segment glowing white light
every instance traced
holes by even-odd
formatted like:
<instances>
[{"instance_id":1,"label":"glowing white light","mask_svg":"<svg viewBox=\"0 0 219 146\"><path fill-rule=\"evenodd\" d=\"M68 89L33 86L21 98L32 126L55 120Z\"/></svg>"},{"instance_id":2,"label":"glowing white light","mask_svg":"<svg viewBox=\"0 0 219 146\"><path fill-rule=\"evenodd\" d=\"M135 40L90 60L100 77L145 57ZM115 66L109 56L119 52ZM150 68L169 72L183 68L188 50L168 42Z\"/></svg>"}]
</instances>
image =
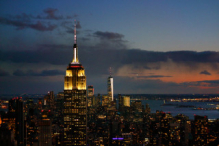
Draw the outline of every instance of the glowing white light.
<instances>
[{"instance_id":1,"label":"glowing white light","mask_svg":"<svg viewBox=\"0 0 219 146\"><path fill-rule=\"evenodd\" d=\"M74 61L72 62L76 62L76 48L74 48Z\"/></svg>"},{"instance_id":2,"label":"glowing white light","mask_svg":"<svg viewBox=\"0 0 219 146\"><path fill-rule=\"evenodd\" d=\"M113 93L113 78L110 78L111 88L111 92L112 96L111 94L112 98L112 102L114 100Z\"/></svg>"}]
</instances>

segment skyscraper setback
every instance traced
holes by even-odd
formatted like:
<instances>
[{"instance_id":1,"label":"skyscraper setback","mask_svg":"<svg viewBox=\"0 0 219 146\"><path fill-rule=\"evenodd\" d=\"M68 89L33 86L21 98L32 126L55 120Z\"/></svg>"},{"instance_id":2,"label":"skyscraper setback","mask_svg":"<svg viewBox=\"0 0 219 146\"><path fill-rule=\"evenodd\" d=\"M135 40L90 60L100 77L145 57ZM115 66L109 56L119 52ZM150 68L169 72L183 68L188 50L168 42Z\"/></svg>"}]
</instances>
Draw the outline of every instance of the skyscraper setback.
<instances>
[{"instance_id":1,"label":"skyscraper setback","mask_svg":"<svg viewBox=\"0 0 219 146\"><path fill-rule=\"evenodd\" d=\"M84 67L79 63L78 54L78 50L76 36L76 26L75 24L74 33L74 42L73 51L74 53L72 62L71 62L67 68L64 83L64 144L69 146L72 145L86 145L86 126L87 120L86 115L87 111L86 102L86 79Z\"/></svg>"}]
</instances>

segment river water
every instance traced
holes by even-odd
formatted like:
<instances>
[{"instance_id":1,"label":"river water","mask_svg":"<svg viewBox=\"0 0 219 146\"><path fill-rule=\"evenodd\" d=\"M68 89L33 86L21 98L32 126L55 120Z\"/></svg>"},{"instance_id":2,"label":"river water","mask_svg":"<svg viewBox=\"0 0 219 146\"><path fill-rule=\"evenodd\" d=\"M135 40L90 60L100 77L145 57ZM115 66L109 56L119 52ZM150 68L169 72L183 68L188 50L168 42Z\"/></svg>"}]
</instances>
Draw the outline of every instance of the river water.
<instances>
[{"instance_id":1,"label":"river water","mask_svg":"<svg viewBox=\"0 0 219 146\"><path fill-rule=\"evenodd\" d=\"M215 105L219 102L165 102L167 104L175 104L173 105L167 106L162 106L164 103L164 101L162 100L142 100L142 103L145 107L146 103L148 103L150 108L151 108L151 113L155 113L156 111L157 110L165 112L170 113L174 116L175 116L178 114L183 114L189 117L189 119L194 119L194 115L207 116L208 116L208 119L215 119L219 118L219 110L194 110L194 108L192 107L179 107L176 105L192 106L206 108L212 108L217 106Z\"/></svg>"}]
</instances>

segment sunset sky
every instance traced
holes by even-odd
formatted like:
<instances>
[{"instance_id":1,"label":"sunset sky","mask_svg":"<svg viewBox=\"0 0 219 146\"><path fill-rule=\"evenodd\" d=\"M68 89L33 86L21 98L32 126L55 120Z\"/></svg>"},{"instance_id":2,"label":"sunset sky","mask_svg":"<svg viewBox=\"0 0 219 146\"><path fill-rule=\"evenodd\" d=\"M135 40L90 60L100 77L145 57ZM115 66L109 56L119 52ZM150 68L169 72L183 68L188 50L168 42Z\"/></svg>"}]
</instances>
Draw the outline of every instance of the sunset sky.
<instances>
[{"instance_id":1,"label":"sunset sky","mask_svg":"<svg viewBox=\"0 0 219 146\"><path fill-rule=\"evenodd\" d=\"M77 20L77 40L79 55L79 61L85 67L85 71L87 78L87 85L93 85L95 90L95 94L99 93L104 94L107 92L107 78L109 75L109 68L112 67L112 75L114 78L114 87L115 93L129 94L133 93L158 94L202 94L219 93L219 0L213 0L209 1L203 0L170 0L166 1L162 0L127 0L123 1L113 0L109 1L99 0L90 1L78 0L60 1L56 0L36 1L23 0L23 1L2 0L0 3L0 94L45 93L52 90L56 93L63 91L65 70L73 57L73 38L74 21Z\"/></svg>"}]
</instances>

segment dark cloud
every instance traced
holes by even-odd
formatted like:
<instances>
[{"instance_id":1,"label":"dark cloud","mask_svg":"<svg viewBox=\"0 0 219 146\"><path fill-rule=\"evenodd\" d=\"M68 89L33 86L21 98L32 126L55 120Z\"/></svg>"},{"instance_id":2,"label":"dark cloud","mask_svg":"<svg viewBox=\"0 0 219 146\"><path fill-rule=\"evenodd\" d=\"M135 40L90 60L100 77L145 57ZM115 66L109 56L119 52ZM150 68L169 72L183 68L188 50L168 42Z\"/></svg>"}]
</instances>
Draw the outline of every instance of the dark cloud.
<instances>
[{"instance_id":1,"label":"dark cloud","mask_svg":"<svg viewBox=\"0 0 219 146\"><path fill-rule=\"evenodd\" d=\"M65 28L67 33L75 34L74 33L74 22L72 21L63 21L61 24L61 26ZM81 29L82 28L80 22L81 21L77 21L76 23L76 27L77 29ZM77 34L80 34L80 31L77 30Z\"/></svg>"},{"instance_id":2,"label":"dark cloud","mask_svg":"<svg viewBox=\"0 0 219 146\"><path fill-rule=\"evenodd\" d=\"M145 69L151 70L151 68L147 66L144 66L144 70Z\"/></svg>"},{"instance_id":3,"label":"dark cloud","mask_svg":"<svg viewBox=\"0 0 219 146\"><path fill-rule=\"evenodd\" d=\"M1 24L12 25L17 27L17 29L23 29L28 25L26 23L21 21L15 20L11 20L7 18L1 17L0 18L0 22Z\"/></svg>"},{"instance_id":4,"label":"dark cloud","mask_svg":"<svg viewBox=\"0 0 219 146\"><path fill-rule=\"evenodd\" d=\"M219 87L219 80L206 80L204 81L199 81L199 83L203 82L213 84L218 84Z\"/></svg>"},{"instance_id":5,"label":"dark cloud","mask_svg":"<svg viewBox=\"0 0 219 146\"><path fill-rule=\"evenodd\" d=\"M74 29L73 29L69 28L71 29L66 30L67 33L74 34Z\"/></svg>"},{"instance_id":6,"label":"dark cloud","mask_svg":"<svg viewBox=\"0 0 219 146\"><path fill-rule=\"evenodd\" d=\"M190 57L191 59L187 58L187 60L191 60L193 61L188 61L188 65L203 62L203 61L198 58L195 61L194 57L202 54L203 59L207 62L204 63L214 64L219 62L217 57L211 58L211 56L218 56L218 52L212 52L208 53L204 52L199 52L181 51L181 53L176 53L179 51L171 52L161 52L147 51L135 49L108 49L100 48L96 46L87 46L79 45L78 51L79 55L79 59L82 64L85 68L85 72L87 77L87 85L94 85L98 92L105 93L107 89L106 84L109 73L108 68L109 70L110 65L116 73L119 69L125 66L135 66L137 67L126 74L132 72L139 75L139 79L127 77L117 76L113 74L114 78L115 88L115 93L153 93L202 93L200 86L208 88L211 87L210 90L214 94L216 89L212 87L219 86L219 81L207 81L177 84L178 83L163 82L160 80L166 77L171 78L171 76L159 74L152 74L151 72L148 72L148 76L144 76L144 73L138 72L137 68L147 69L150 71L155 67L147 65L154 64L159 64L159 62L168 62L169 60L173 60L178 57L171 54L180 55L181 61L180 59L173 61L177 63L187 62L182 58L186 57ZM67 66L71 61L73 56L73 52L72 45L43 44L38 46L39 48L38 50L30 51L0 51L0 61L6 63L6 62L19 63L20 66L23 63L33 63L33 66L38 63L43 62L47 65L62 65L64 69L62 71L58 70L44 70L39 72L31 70L25 71L20 70L16 70L11 77L26 76L25 78L33 78L36 76L54 76L56 79L55 75L66 75L64 72ZM62 91L64 86L59 84L58 82L56 86L57 91ZM56 76L60 79L59 81L63 79L63 76ZM192 55L187 56L187 53ZM47 82L45 81L39 81L42 82ZM141 81L141 77L143 78ZM53 83L50 84L54 85Z\"/></svg>"},{"instance_id":7,"label":"dark cloud","mask_svg":"<svg viewBox=\"0 0 219 146\"><path fill-rule=\"evenodd\" d=\"M40 49L33 51L28 50L24 51L14 51L0 52L0 60L3 61L11 61L17 63L38 63L42 62L47 63L59 65L61 64L65 64L70 61L70 57L72 56L68 55L69 52L71 52L71 46L69 46L69 50L65 49L61 50L61 49L52 48L53 44L52 46L42 47L43 48L49 48L47 49ZM57 47L64 48L64 46L60 46L60 45ZM69 56L69 57L66 57L66 55ZM58 60L57 58L58 56ZM67 59L69 58L69 60Z\"/></svg>"},{"instance_id":8,"label":"dark cloud","mask_svg":"<svg viewBox=\"0 0 219 146\"><path fill-rule=\"evenodd\" d=\"M14 71L13 75L16 76L53 76L60 75L64 75L65 73L64 71L56 70L44 70L40 72L32 71L34 70L29 70L26 72L23 71L18 69L19 70Z\"/></svg>"},{"instance_id":9,"label":"dark cloud","mask_svg":"<svg viewBox=\"0 0 219 146\"><path fill-rule=\"evenodd\" d=\"M53 25L49 23L43 23L39 21L38 21L34 23L35 22L26 21L18 20L14 20L6 18L0 17L0 23L3 24L15 26L17 29L18 30L24 29L27 28L31 28L35 30L42 31L50 31L54 30L57 26L58 25Z\"/></svg>"},{"instance_id":10,"label":"dark cloud","mask_svg":"<svg viewBox=\"0 0 219 146\"><path fill-rule=\"evenodd\" d=\"M81 21L77 21L76 23L76 27L77 29L81 29L82 28L80 22Z\"/></svg>"},{"instance_id":11,"label":"dark cloud","mask_svg":"<svg viewBox=\"0 0 219 146\"><path fill-rule=\"evenodd\" d=\"M173 61L178 62L183 62L181 61L188 62L219 62L219 52L211 51L198 52L194 51L170 51L165 53L167 57L171 58Z\"/></svg>"},{"instance_id":12,"label":"dark cloud","mask_svg":"<svg viewBox=\"0 0 219 146\"><path fill-rule=\"evenodd\" d=\"M56 24L51 24L47 21L52 20L62 20L64 21L68 19L71 19L76 16L67 16L65 17L56 13L58 13L58 9L52 8L48 8L44 10L43 9L44 15L40 15L34 16L30 14L23 13L19 15L9 15L6 17L0 17L0 24L2 24L14 26L19 30L27 28L29 28L40 31L51 31L58 27L57 26ZM80 22L78 20L77 24L77 28L81 28ZM43 21L39 20L41 19L46 19ZM46 21L48 22L45 22Z\"/></svg>"},{"instance_id":13,"label":"dark cloud","mask_svg":"<svg viewBox=\"0 0 219 146\"><path fill-rule=\"evenodd\" d=\"M5 70L0 69L0 76L9 76L10 75L9 72L3 71Z\"/></svg>"},{"instance_id":14,"label":"dark cloud","mask_svg":"<svg viewBox=\"0 0 219 146\"><path fill-rule=\"evenodd\" d=\"M35 24L30 24L30 26L29 24L30 28L40 31L50 31L54 30L57 26L58 25L53 25L49 24L46 26L39 21Z\"/></svg>"},{"instance_id":15,"label":"dark cloud","mask_svg":"<svg viewBox=\"0 0 219 146\"><path fill-rule=\"evenodd\" d=\"M55 70L44 70L38 75L43 76L52 76L61 75L65 75L65 71Z\"/></svg>"},{"instance_id":16,"label":"dark cloud","mask_svg":"<svg viewBox=\"0 0 219 146\"><path fill-rule=\"evenodd\" d=\"M185 87L192 87L204 89L214 88L218 88L219 86L219 80L204 80L202 81L188 82L181 83L180 85L183 85Z\"/></svg>"},{"instance_id":17,"label":"dark cloud","mask_svg":"<svg viewBox=\"0 0 219 146\"><path fill-rule=\"evenodd\" d=\"M171 77L173 76L169 76L157 75L153 75L149 76L136 76L137 78L142 79L156 78L170 77Z\"/></svg>"},{"instance_id":18,"label":"dark cloud","mask_svg":"<svg viewBox=\"0 0 219 146\"><path fill-rule=\"evenodd\" d=\"M196 61L194 58L200 54L202 54L202 58L206 61L204 62L213 64L219 62L219 53L217 52L204 53L202 52L192 52L193 55L186 55L191 53L188 51L177 53L179 51L173 52L159 52L147 51L135 49L104 49L99 46L89 46L91 47L83 46L79 46L79 60L81 60L83 64L87 66L92 69L94 74L97 70L98 71L102 72L103 68L107 68L111 66L116 69L124 65L131 65L137 68L141 67L145 69L156 69L160 67L159 62L166 62L169 60L174 60L174 62L187 63L189 66L193 64L203 62L198 57ZM11 61L17 63L36 63L43 62L56 65L65 65L71 61L73 56L72 45L68 45L44 44L38 46L39 48L38 50L30 51L0 51L0 61ZM158 63L156 66L149 68L146 63L154 63L152 62ZM176 60L173 58L177 58L177 55L181 56L182 60L178 59ZM186 58L192 60L192 61L187 62L183 59ZM218 56L213 59L209 56ZM184 54L184 57L181 55Z\"/></svg>"},{"instance_id":19,"label":"dark cloud","mask_svg":"<svg viewBox=\"0 0 219 146\"><path fill-rule=\"evenodd\" d=\"M89 41L91 39L83 37L80 39L83 41Z\"/></svg>"},{"instance_id":20,"label":"dark cloud","mask_svg":"<svg viewBox=\"0 0 219 146\"><path fill-rule=\"evenodd\" d=\"M42 19L57 20L72 19L76 17L76 15L70 16L65 16L58 14L58 9L54 8L46 8L48 9L44 9L43 12L47 15L38 15L35 17L32 18L38 19Z\"/></svg>"},{"instance_id":21,"label":"dark cloud","mask_svg":"<svg viewBox=\"0 0 219 146\"><path fill-rule=\"evenodd\" d=\"M14 19L27 22L28 21L30 21L33 17L34 19L34 16L29 14L23 13L22 14L13 16L14 15L9 15L8 18L13 19Z\"/></svg>"},{"instance_id":22,"label":"dark cloud","mask_svg":"<svg viewBox=\"0 0 219 146\"><path fill-rule=\"evenodd\" d=\"M66 16L67 19L71 19L79 17L77 16L79 15L75 14L72 16Z\"/></svg>"},{"instance_id":23,"label":"dark cloud","mask_svg":"<svg viewBox=\"0 0 219 146\"><path fill-rule=\"evenodd\" d=\"M200 74L211 75L211 73L206 70L202 71L201 70Z\"/></svg>"},{"instance_id":24,"label":"dark cloud","mask_svg":"<svg viewBox=\"0 0 219 146\"><path fill-rule=\"evenodd\" d=\"M148 79L142 80L137 80L133 78L125 77L114 77L114 88L116 93L122 93L131 94L135 93L140 94L140 93L145 94L145 93L154 94L166 94L171 92L171 93L175 94L182 93L186 94L191 92L191 90L190 90L185 87L183 87L176 83L170 82L163 82L160 80L159 79L155 80ZM106 91L106 86L105 88L105 92L103 89L103 93L107 92Z\"/></svg>"},{"instance_id":25,"label":"dark cloud","mask_svg":"<svg viewBox=\"0 0 219 146\"><path fill-rule=\"evenodd\" d=\"M58 9L50 8L48 8L44 10L44 14L45 12L47 14L46 18L49 19L55 19L56 20L63 19L63 16L58 16L57 17L56 12L58 12Z\"/></svg>"},{"instance_id":26,"label":"dark cloud","mask_svg":"<svg viewBox=\"0 0 219 146\"><path fill-rule=\"evenodd\" d=\"M24 71L17 69L19 70L14 71L13 74L15 76L26 76L27 74L23 72Z\"/></svg>"},{"instance_id":27,"label":"dark cloud","mask_svg":"<svg viewBox=\"0 0 219 146\"><path fill-rule=\"evenodd\" d=\"M99 37L101 39L116 40L121 40L124 36L124 35L117 33L112 32L108 32L96 31L95 33L94 31L94 36Z\"/></svg>"},{"instance_id":28,"label":"dark cloud","mask_svg":"<svg viewBox=\"0 0 219 146\"><path fill-rule=\"evenodd\" d=\"M35 16L33 15L24 13L16 15L12 16L14 15L9 15L7 16L11 19L15 19L25 21L33 19L42 19L55 20L59 20L72 19L78 17L78 15L74 14L76 15L71 16L67 15L69 16L65 16L58 14L58 9L54 8L48 8L43 10L43 14L39 14Z\"/></svg>"}]
</instances>

